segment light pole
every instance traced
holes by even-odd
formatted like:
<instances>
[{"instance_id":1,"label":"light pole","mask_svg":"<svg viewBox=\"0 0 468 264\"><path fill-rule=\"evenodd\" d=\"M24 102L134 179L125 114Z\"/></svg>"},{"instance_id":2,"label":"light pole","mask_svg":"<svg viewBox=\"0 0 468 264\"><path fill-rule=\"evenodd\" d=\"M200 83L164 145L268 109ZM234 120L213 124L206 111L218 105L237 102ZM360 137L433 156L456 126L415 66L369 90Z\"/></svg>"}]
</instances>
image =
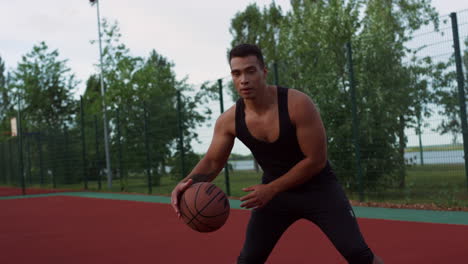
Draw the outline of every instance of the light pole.
<instances>
[{"instance_id":1,"label":"light pole","mask_svg":"<svg viewBox=\"0 0 468 264\"><path fill-rule=\"evenodd\" d=\"M103 111L104 143L105 149L106 165L107 175L108 189L111 189L112 185L112 177L111 164L109 150L108 126L106 114L105 92L104 88L103 75L103 66L102 55L101 32L100 23L99 0L89 0L92 5L96 4L97 10L98 33L99 41L100 63L100 82L101 86L102 106Z\"/></svg>"}]
</instances>

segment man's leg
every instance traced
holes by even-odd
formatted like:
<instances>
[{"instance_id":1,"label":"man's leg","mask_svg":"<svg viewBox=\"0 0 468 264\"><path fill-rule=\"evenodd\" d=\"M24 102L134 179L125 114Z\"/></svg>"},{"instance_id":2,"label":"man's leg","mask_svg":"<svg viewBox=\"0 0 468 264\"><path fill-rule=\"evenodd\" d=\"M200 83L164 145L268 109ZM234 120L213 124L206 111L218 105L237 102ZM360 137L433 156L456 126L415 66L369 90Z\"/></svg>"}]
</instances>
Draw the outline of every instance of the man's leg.
<instances>
[{"instance_id":1,"label":"man's leg","mask_svg":"<svg viewBox=\"0 0 468 264\"><path fill-rule=\"evenodd\" d=\"M247 228L245 242L237 261L238 264L264 264L280 237L288 227L298 219L291 214L279 213L272 210L272 204L270 204L265 207L253 211Z\"/></svg>"},{"instance_id":2,"label":"man's leg","mask_svg":"<svg viewBox=\"0 0 468 264\"><path fill-rule=\"evenodd\" d=\"M322 197L320 205L320 210L316 210L307 213L306 218L316 224L325 234L330 240L336 248L349 263L354 264L372 264L374 260L374 254L367 245L362 235L351 206L345 194L340 185L338 183L328 185L322 190L320 196Z\"/></svg>"}]
</instances>

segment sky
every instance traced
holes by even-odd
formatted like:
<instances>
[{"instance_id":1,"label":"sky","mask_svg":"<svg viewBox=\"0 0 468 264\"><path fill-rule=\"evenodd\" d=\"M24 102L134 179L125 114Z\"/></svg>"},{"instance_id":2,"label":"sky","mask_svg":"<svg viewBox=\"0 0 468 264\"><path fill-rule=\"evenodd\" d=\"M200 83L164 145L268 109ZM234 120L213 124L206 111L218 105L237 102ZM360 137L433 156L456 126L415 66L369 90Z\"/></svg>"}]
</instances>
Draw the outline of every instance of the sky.
<instances>
[{"instance_id":1,"label":"sky","mask_svg":"<svg viewBox=\"0 0 468 264\"><path fill-rule=\"evenodd\" d=\"M229 67L225 58L231 39L229 31L230 22L236 13L245 9L248 4L255 2L260 6L271 4L272 0L238 0L234 1L216 0L181 1L153 0L100 0L101 17L111 21L118 20L121 29L122 40L134 56L147 56L152 49L166 57L176 65L174 69L178 79L188 77L188 83L196 86L205 81L212 81L229 76ZM51 49L58 49L61 59L68 59L68 65L81 83L78 88L77 94L83 93L86 79L92 74L97 72L96 65L99 58L98 45L92 45L89 41L97 39L97 25L96 8L91 6L88 0L18 0L14 1L0 0L0 23L2 27L0 38L0 55L5 63L8 72L14 69L22 56L29 52L35 44L45 41ZM433 5L440 14L444 15L457 11L468 9L468 0L432 0ZM211 128L200 128L200 137L204 143L195 146L200 150L211 137ZM274 0L285 11L290 8L289 0ZM245 153L245 148L236 143L234 152ZM232 103L226 97L225 108Z\"/></svg>"}]
</instances>

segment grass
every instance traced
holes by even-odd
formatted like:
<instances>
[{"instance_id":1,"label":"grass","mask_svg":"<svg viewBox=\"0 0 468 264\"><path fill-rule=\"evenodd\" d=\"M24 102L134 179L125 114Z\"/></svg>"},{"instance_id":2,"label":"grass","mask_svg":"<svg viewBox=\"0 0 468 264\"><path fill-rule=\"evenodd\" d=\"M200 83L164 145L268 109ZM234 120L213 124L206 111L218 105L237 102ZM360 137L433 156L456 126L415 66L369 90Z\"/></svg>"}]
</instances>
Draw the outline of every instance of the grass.
<instances>
[{"instance_id":1,"label":"grass","mask_svg":"<svg viewBox=\"0 0 468 264\"><path fill-rule=\"evenodd\" d=\"M418 165L407 168L406 184L405 188L388 188L383 191L367 192L365 196L365 202L385 202L399 204L434 204L443 207L468 207L468 192L467 181L463 164L446 164L442 165ZM350 199L358 200L358 193L349 193Z\"/></svg>"},{"instance_id":2,"label":"grass","mask_svg":"<svg viewBox=\"0 0 468 264\"><path fill-rule=\"evenodd\" d=\"M457 144L455 145L435 145L423 146L423 151L448 151L459 150L463 150L463 145L461 144ZM413 146L411 147L407 147L405 150L405 152L419 152L420 150L419 146Z\"/></svg>"},{"instance_id":3,"label":"grass","mask_svg":"<svg viewBox=\"0 0 468 264\"><path fill-rule=\"evenodd\" d=\"M465 181L467 181L463 164L445 164L441 165L414 165L407 168L406 184L405 188L387 188L383 190L375 191L367 191L364 197L366 202L383 202L399 204L434 204L444 207L468 207L468 189ZM261 183L261 174L254 171L235 171L229 173L230 183L231 197L240 197L245 195L241 188ZM125 192L134 193L148 194L147 178L141 174L139 177L133 176L128 179L127 188ZM169 195L178 181L169 176L161 177L161 182L159 186L152 186L152 194L163 195ZM111 189L107 189L107 183L104 179L102 182L102 191L121 192L120 180L113 180L113 185ZM225 176L222 172L213 182L226 191ZM64 185L58 185L57 188L83 190L83 184L82 184ZM93 191L98 191L98 185L97 181L88 181L88 190ZM353 200L358 200L358 194L347 190L348 197ZM41 186L48 189L53 186Z\"/></svg>"}]
</instances>

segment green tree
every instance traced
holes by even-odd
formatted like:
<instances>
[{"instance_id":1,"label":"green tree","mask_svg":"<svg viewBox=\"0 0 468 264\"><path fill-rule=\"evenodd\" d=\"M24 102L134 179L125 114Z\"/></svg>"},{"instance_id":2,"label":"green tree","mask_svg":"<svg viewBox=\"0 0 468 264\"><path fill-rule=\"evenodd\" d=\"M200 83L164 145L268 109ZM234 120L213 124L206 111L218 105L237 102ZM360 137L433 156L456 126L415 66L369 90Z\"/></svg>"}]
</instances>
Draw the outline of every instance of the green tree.
<instances>
[{"instance_id":1,"label":"green tree","mask_svg":"<svg viewBox=\"0 0 468 264\"><path fill-rule=\"evenodd\" d=\"M93 74L87 79L85 92L82 97L83 105L83 117L84 131L86 146L85 144L87 163L87 176L89 180L93 181L97 180L101 171L104 167L104 150L103 131L102 108L101 85L99 75ZM81 113L78 119L77 116L77 123L81 124Z\"/></svg>"},{"instance_id":2,"label":"green tree","mask_svg":"<svg viewBox=\"0 0 468 264\"><path fill-rule=\"evenodd\" d=\"M177 103L177 92L181 93L182 126L181 127L184 138L184 151L187 155L193 152L190 143L198 137L194 131L195 127L209 118L210 110L201 106L207 100L209 93L205 87L196 93L187 83L186 79L178 80L173 70L174 64L154 50L145 58L132 56L129 49L120 41L121 36L119 27L117 23L111 24L103 20L103 39L104 43L103 60L103 75L106 86L106 103L108 107L111 130L116 128L116 109L120 110L120 121L122 134L120 141L123 147L125 169L126 173L135 172L142 174L142 168L146 168L146 150L144 138L145 124L145 105L148 122L148 128L151 159L151 170L154 177L154 183L158 185L160 177L165 173L165 167L170 159L178 154L177 141L179 137ZM96 95L96 79L90 79L86 93ZM100 110L99 100L90 101L91 96L87 99L87 105L91 105L91 112ZM111 131L112 148L115 149L117 141L116 132Z\"/></svg>"},{"instance_id":3,"label":"green tree","mask_svg":"<svg viewBox=\"0 0 468 264\"><path fill-rule=\"evenodd\" d=\"M436 89L440 84L445 82L443 73L447 68L449 64L441 62L435 63L431 57L425 57L420 59L415 56L411 60L410 64L407 68L407 73L410 75L409 88L412 91L411 94L412 101L409 108L411 112L408 116L408 121L407 126L415 129L415 133L419 138L422 147L422 128L430 126L426 120L434 114L433 105L437 102Z\"/></svg>"},{"instance_id":4,"label":"green tree","mask_svg":"<svg viewBox=\"0 0 468 264\"><path fill-rule=\"evenodd\" d=\"M60 59L58 50L50 50L45 41L33 46L31 51L22 57L15 70L13 70L9 86L10 98L21 98L22 126L26 143L34 142L31 135L26 132L34 132L42 137L44 156L49 157L47 165L52 172L57 183L72 183L78 180L79 174L72 167L71 157L77 155L79 148L71 146L71 140L75 134L71 130L76 129L76 125L73 121L76 114L76 102L73 98L73 94L78 83L75 79L75 76L67 65L67 60ZM29 160L33 161L39 159L37 150Z\"/></svg>"},{"instance_id":5,"label":"green tree","mask_svg":"<svg viewBox=\"0 0 468 264\"><path fill-rule=\"evenodd\" d=\"M8 93L6 85L7 85L5 73L5 65L3 60L0 56L0 118L3 119L7 116L5 116L6 109L8 109L8 106L10 102L8 97Z\"/></svg>"},{"instance_id":6,"label":"green tree","mask_svg":"<svg viewBox=\"0 0 468 264\"><path fill-rule=\"evenodd\" d=\"M437 103L443 107L438 113L447 118L442 120L436 130L442 135L445 134L452 134L452 142L455 144L459 143L459 138L462 134L462 130L460 114L460 105L457 79L457 75L455 67L455 59L453 55L448 62L445 68L450 68L454 70L450 71L445 71L441 79L442 81L436 87ZM466 48L462 54L463 62L463 66L465 74L464 78L465 82L464 87L466 97L468 93L468 48ZM465 40L465 46L468 46L468 36Z\"/></svg>"},{"instance_id":7,"label":"green tree","mask_svg":"<svg viewBox=\"0 0 468 264\"><path fill-rule=\"evenodd\" d=\"M332 1L292 1L292 10L287 16L287 22L280 41L280 45L283 59L280 74L280 79L285 81L288 86L296 88L308 94L314 101L318 107L327 130L330 158L345 186L353 188L357 185L355 174L354 149L352 143L352 136L351 107L347 69L345 44L352 39L358 29L359 17L359 11L361 7L361 1ZM368 168L371 164L363 164L364 169Z\"/></svg>"},{"instance_id":8,"label":"green tree","mask_svg":"<svg viewBox=\"0 0 468 264\"><path fill-rule=\"evenodd\" d=\"M100 114L102 111L102 105L101 88L100 79L98 75L94 74L87 79L86 84L86 88L83 97L83 99L86 105L85 109L85 115L88 116L96 114Z\"/></svg>"},{"instance_id":9,"label":"green tree","mask_svg":"<svg viewBox=\"0 0 468 264\"><path fill-rule=\"evenodd\" d=\"M28 126L32 129L39 129L47 127L51 129L60 130L64 124L71 121L76 109L76 102L73 98L73 93L78 83L75 79L75 75L71 73L71 69L66 65L67 60L59 60L59 54L58 50L52 50L51 52L45 42L41 42L37 45L33 45L32 51L23 56L17 67L12 74L12 89L14 96L20 95L22 102L22 107L24 119L28 121Z\"/></svg>"},{"instance_id":10,"label":"green tree","mask_svg":"<svg viewBox=\"0 0 468 264\"><path fill-rule=\"evenodd\" d=\"M13 108L13 103L10 98L11 93L8 87L8 80L7 75L9 74L5 72L5 64L2 58L0 56L0 134L0 140L8 138L11 136L7 133L10 131L10 118L14 115Z\"/></svg>"},{"instance_id":11,"label":"green tree","mask_svg":"<svg viewBox=\"0 0 468 264\"><path fill-rule=\"evenodd\" d=\"M427 90L420 90L422 85L415 85L417 73L423 70L406 65L404 59L409 54L405 45L411 38L411 34L423 25L433 22L437 28L438 22L437 14L431 6L424 1L395 1L373 0L367 2L366 15L361 23L364 28L356 38L356 47L359 88L361 92L361 100L360 107L364 107L371 112L369 124L376 124L373 137L375 142L381 143L386 142L391 144L383 144L382 147L387 147L387 151L380 151L385 154L381 157L384 164L380 164L372 170L384 170L386 174L395 170L399 172L394 179L401 187L405 187L405 169L404 150L406 146L407 139L404 132L405 128L410 126L418 115L415 111L415 107L421 111L421 100L427 94ZM377 180L379 173L368 174L370 180ZM366 123L366 116L360 115L364 127ZM371 143L368 149L372 152L376 145ZM392 151L392 145L397 148ZM391 138L396 136L395 141Z\"/></svg>"}]
</instances>

